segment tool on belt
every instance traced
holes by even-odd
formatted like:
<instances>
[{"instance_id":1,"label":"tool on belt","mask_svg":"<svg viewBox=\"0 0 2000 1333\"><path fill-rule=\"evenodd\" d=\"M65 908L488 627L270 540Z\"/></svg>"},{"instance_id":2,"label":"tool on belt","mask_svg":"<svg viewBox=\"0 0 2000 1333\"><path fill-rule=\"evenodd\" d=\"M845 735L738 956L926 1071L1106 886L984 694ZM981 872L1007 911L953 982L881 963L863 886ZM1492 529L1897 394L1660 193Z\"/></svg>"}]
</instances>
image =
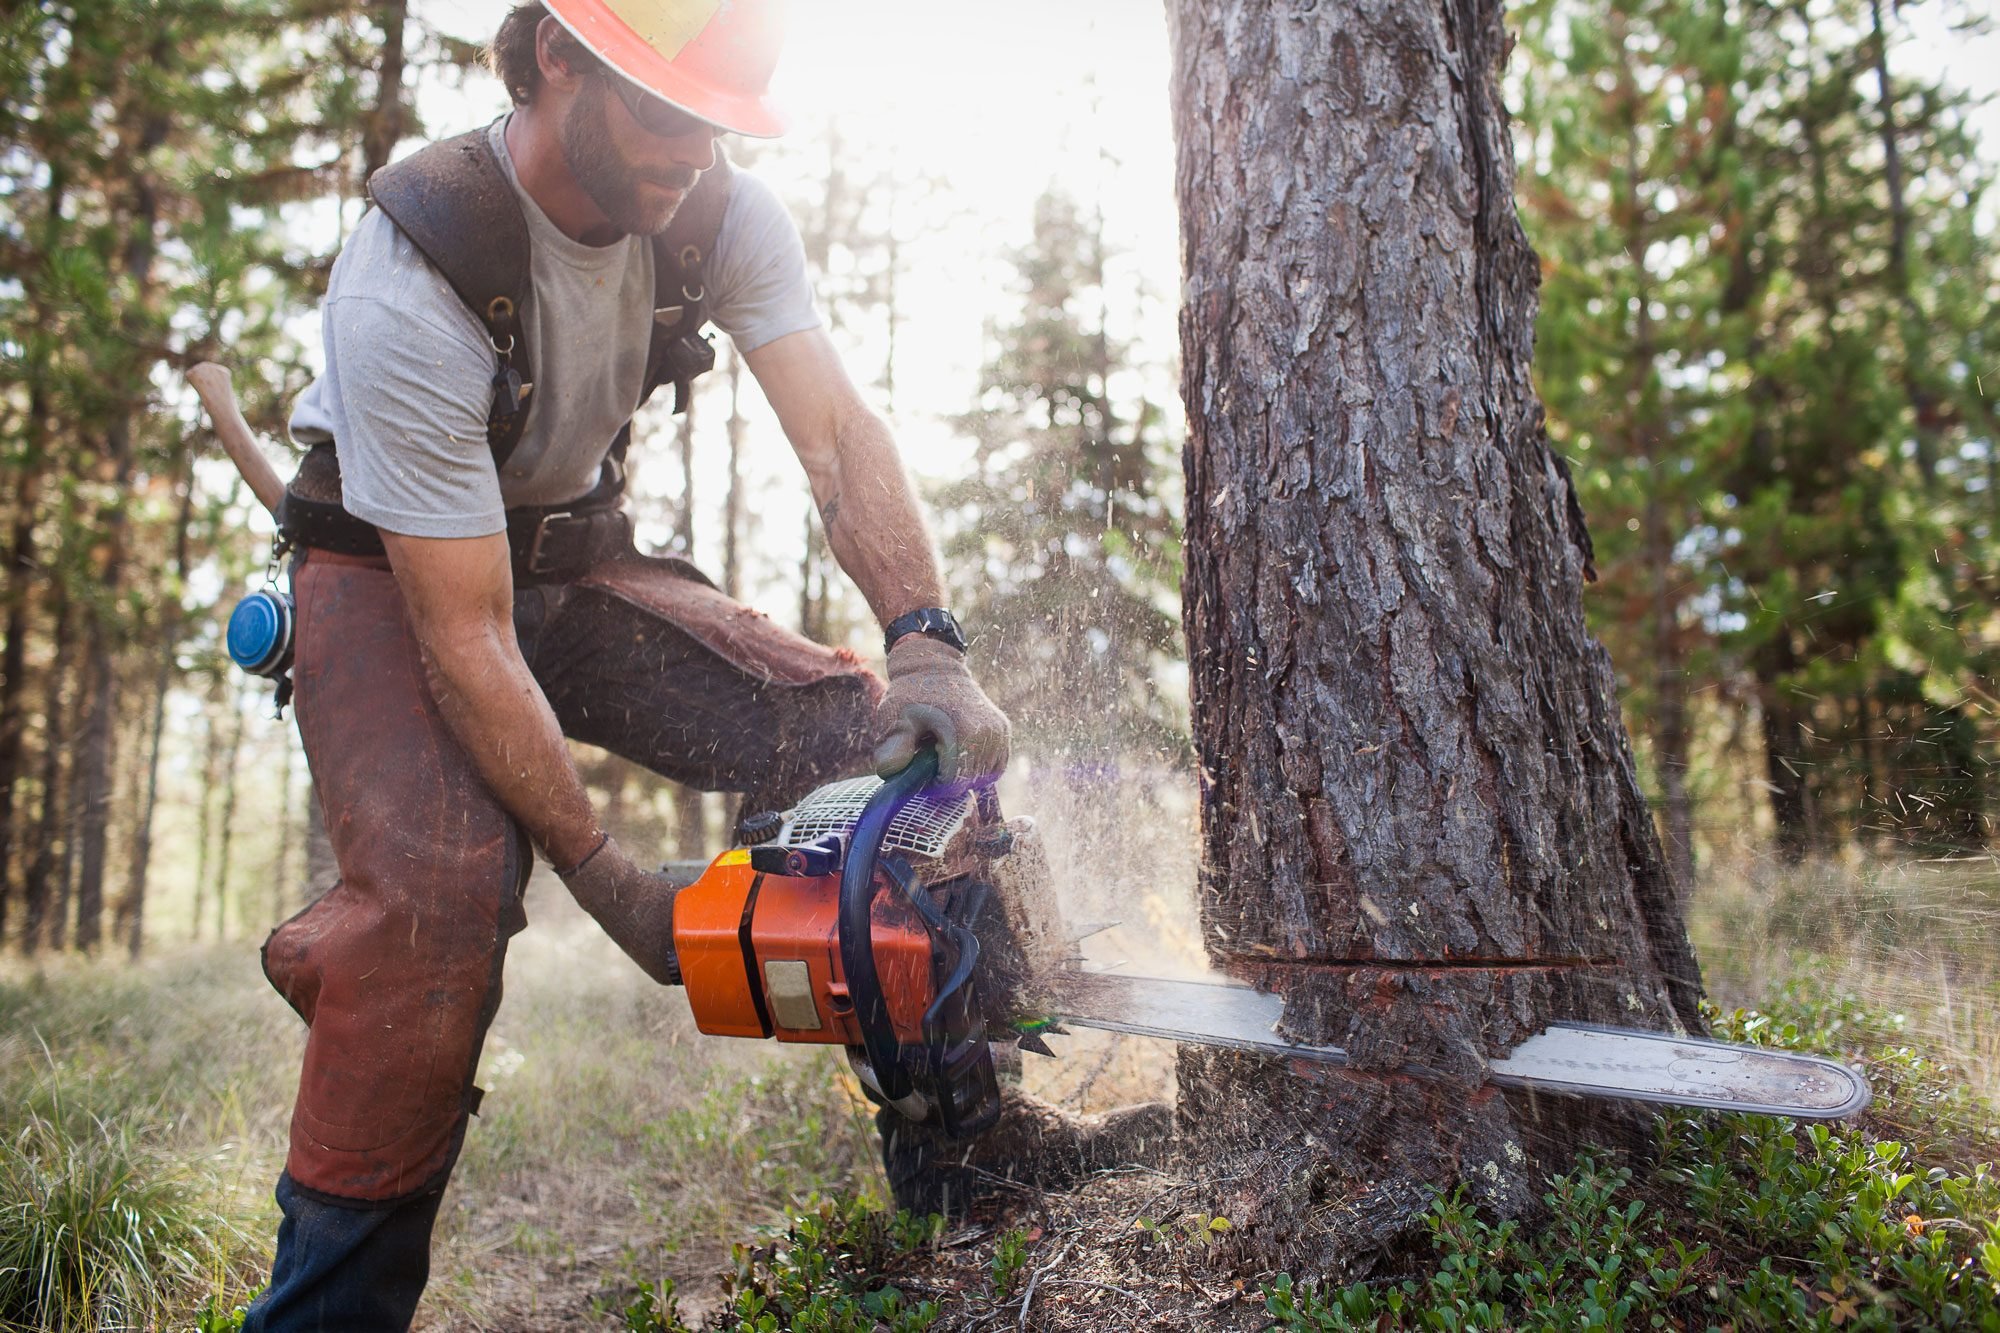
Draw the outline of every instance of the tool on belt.
<instances>
[{"instance_id":1,"label":"tool on belt","mask_svg":"<svg viewBox=\"0 0 2000 1333\"><path fill-rule=\"evenodd\" d=\"M266 586L245 596L232 611L225 632L225 647L232 660L245 671L277 682L279 708L289 701L289 674L293 660L295 609L291 594L276 584L277 563L284 551L279 543L267 570ZM233 392L229 371L218 363L202 362L186 371L186 378L208 413L216 436L259 502L275 516L283 500L286 488L245 420Z\"/></svg>"},{"instance_id":2,"label":"tool on belt","mask_svg":"<svg viewBox=\"0 0 2000 1333\"><path fill-rule=\"evenodd\" d=\"M965 795L932 789L936 757L929 751L892 779L858 778L821 787L788 812L752 815L739 828L739 845L715 858L674 901L673 943L697 1027L710 1034L841 1045L871 1099L959 1137L991 1125L999 1110L994 1051L1009 1046L1052 1055L1045 1038L1070 1024L1340 1065L1348 1058L1341 1047L1295 1042L1282 1034L1283 999L1239 985L1088 970L1057 908L1048 864L1032 820L1001 818L990 790ZM1861 1074L1831 1059L1659 1033L1557 1022L1489 1065L1492 1083L1537 1091L1822 1119L1850 1116L1869 1104L1871 1092Z\"/></svg>"}]
</instances>

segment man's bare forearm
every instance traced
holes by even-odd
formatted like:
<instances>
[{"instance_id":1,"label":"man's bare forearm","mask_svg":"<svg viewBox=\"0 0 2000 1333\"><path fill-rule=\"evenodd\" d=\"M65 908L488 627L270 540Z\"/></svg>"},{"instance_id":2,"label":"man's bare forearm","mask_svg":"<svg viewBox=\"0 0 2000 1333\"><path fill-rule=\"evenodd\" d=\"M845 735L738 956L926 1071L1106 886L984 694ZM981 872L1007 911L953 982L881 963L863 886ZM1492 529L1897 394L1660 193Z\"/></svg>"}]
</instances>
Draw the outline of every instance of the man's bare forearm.
<instances>
[{"instance_id":1,"label":"man's bare forearm","mask_svg":"<svg viewBox=\"0 0 2000 1333\"><path fill-rule=\"evenodd\" d=\"M942 580L935 550L887 424L858 396L825 330L811 329L788 335L744 354L807 473L832 553L884 625L911 609L942 604Z\"/></svg>"},{"instance_id":2,"label":"man's bare forearm","mask_svg":"<svg viewBox=\"0 0 2000 1333\"><path fill-rule=\"evenodd\" d=\"M884 625L913 608L943 605L942 576L930 535L886 423L872 412L853 412L841 424L836 445L836 464L827 494L818 498L821 518L832 553Z\"/></svg>"},{"instance_id":3,"label":"man's bare forearm","mask_svg":"<svg viewBox=\"0 0 2000 1333\"><path fill-rule=\"evenodd\" d=\"M572 866L591 852L600 835L596 817L550 706L521 655L512 625L512 584L506 538L452 539L413 538L385 532L384 538L443 718L494 795L559 869Z\"/></svg>"},{"instance_id":4,"label":"man's bare forearm","mask_svg":"<svg viewBox=\"0 0 2000 1333\"><path fill-rule=\"evenodd\" d=\"M601 833L596 815L546 698L508 635L505 642L493 641L439 645L426 649L433 693L447 724L495 796L559 870L573 866L592 851Z\"/></svg>"}]
</instances>

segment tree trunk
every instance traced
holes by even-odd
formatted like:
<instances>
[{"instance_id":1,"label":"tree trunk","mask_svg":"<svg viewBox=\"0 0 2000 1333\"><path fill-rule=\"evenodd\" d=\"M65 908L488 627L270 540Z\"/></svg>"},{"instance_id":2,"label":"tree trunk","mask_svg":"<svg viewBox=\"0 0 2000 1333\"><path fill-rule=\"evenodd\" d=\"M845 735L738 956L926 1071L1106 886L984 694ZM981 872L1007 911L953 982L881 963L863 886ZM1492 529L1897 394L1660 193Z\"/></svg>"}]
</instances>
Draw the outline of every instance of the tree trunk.
<instances>
[{"instance_id":1,"label":"tree trunk","mask_svg":"<svg viewBox=\"0 0 2000 1333\"><path fill-rule=\"evenodd\" d=\"M31 445L22 466L6 563L7 567L5 645L0 651L0 940L4 940L8 912L15 896L14 854L16 817L16 791L22 765L27 637L29 631L30 591L36 579L35 526L39 513L43 461L38 443ZM30 390L27 429L31 439L39 435L39 424L45 416L44 396L38 385Z\"/></svg>"},{"instance_id":2,"label":"tree trunk","mask_svg":"<svg viewBox=\"0 0 2000 1333\"><path fill-rule=\"evenodd\" d=\"M223 691L222 667L218 666L211 676L204 711L204 747L197 807L197 843L191 919L191 939L200 939L211 875L211 849L214 844L214 815L221 764L222 743L221 718Z\"/></svg>"},{"instance_id":3,"label":"tree trunk","mask_svg":"<svg viewBox=\"0 0 2000 1333\"><path fill-rule=\"evenodd\" d=\"M817 640L822 632L824 577L815 578L820 570L820 546L814 514L809 506L805 511L802 534L802 549L799 570L800 585L799 632L804 637Z\"/></svg>"},{"instance_id":4,"label":"tree trunk","mask_svg":"<svg viewBox=\"0 0 2000 1333\"><path fill-rule=\"evenodd\" d=\"M698 394L690 393L689 400L680 420L676 436L676 447L682 474L682 489L676 525L680 554L692 562L696 559L694 533L695 529L696 463L694 443L695 416L699 399Z\"/></svg>"},{"instance_id":5,"label":"tree trunk","mask_svg":"<svg viewBox=\"0 0 2000 1333\"><path fill-rule=\"evenodd\" d=\"M1635 284L1633 339L1627 389L1629 447L1647 476L1642 523L1642 546L1651 594L1654 711L1653 756L1664 804L1666 854L1673 882L1684 899L1692 890L1694 870L1691 805L1686 782L1689 743L1686 694L1675 591L1674 527L1668 517L1668 501L1679 492L1667 463L1665 415L1659 393L1658 346L1653 320L1653 289L1648 264L1651 245L1650 206L1640 192L1642 165L1636 112L1643 102L1628 67L1619 77L1626 100L1624 197L1618 210L1625 218L1625 251ZM1628 26L1621 15L1614 19L1613 33L1623 42Z\"/></svg>"},{"instance_id":6,"label":"tree trunk","mask_svg":"<svg viewBox=\"0 0 2000 1333\"><path fill-rule=\"evenodd\" d=\"M43 481L49 470L50 402L48 351L36 349L28 358L25 377L29 386L23 429L25 445L7 560L5 649L0 656L0 940L4 940L5 912L16 884L14 855L21 815L17 794L24 759L26 647L30 629L31 589L49 576L38 564L36 525L41 516ZM45 257L59 245L66 194L66 174L60 164L51 163L44 204L41 248ZM31 321L38 329L47 317L47 296L37 279L32 281ZM23 911L26 915L26 880L33 853L23 844L20 858Z\"/></svg>"},{"instance_id":7,"label":"tree trunk","mask_svg":"<svg viewBox=\"0 0 2000 1333\"><path fill-rule=\"evenodd\" d=\"M388 163L396 146L403 139L405 118L402 100L405 64L405 34L408 0L379 0L372 7L383 34L376 100L363 129L363 182Z\"/></svg>"},{"instance_id":8,"label":"tree trunk","mask_svg":"<svg viewBox=\"0 0 2000 1333\"><path fill-rule=\"evenodd\" d=\"M1898 302L1904 343L1901 376L1912 414L1914 455L1921 483L1928 491L1935 491L1940 450L1937 422L1938 403L1929 385L1929 326L1912 290L1909 256L1910 218L1906 198L1894 91L1888 64L1887 35L1880 0L1870 0L1872 30L1871 53L1878 91L1879 132L1882 143L1884 180L1890 215L1888 277Z\"/></svg>"},{"instance_id":9,"label":"tree trunk","mask_svg":"<svg viewBox=\"0 0 2000 1333\"><path fill-rule=\"evenodd\" d=\"M1770 642L1756 653L1752 667L1757 682L1766 764L1766 776L1778 854L1786 864L1799 864L1812 849L1815 843L1811 791L1806 777L1810 762L1805 752L1805 721L1792 680L1798 664L1788 623L1777 627Z\"/></svg>"},{"instance_id":10,"label":"tree trunk","mask_svg":"<svg viewBox=\"0 0 2000 1333\"><path fill-rule=\"evenodd\" d=\"M291 882L289 876L296 823L293 810L297 751L287 736L281 739L283 754L279 795L279 840L271 875L267 919L273 925L283 920L287 913L285 897L286 886Z\"/></svg>"},{"instance_id":11,"label":"tree trunk","mask_svg":"<svg viewBox=\"0 0 2000 1333\"><path fill-rule=\"evenodd\" d=\"M116 668L113 656L114 631L109 621L115 611L100 607L91 612L86 635L85 672L89 683L85 719L80 738L78 768L79 863L76 884L75 946L87 953L94 951L101 937L110 810L116 780L114 715L117 703ZM123 522L116 522L111 540L113 560L121 554ZM106 578L107 585L116 588L115 580ZM115 507L122 509L122 497Z\"/></svg>"},{"instance_id":12,"label":"tree trunk","mask_svg":"<svg viewBox=\"0 0 2000 1333\"><path fill-rule=\"evenodd\" d=\"M741 356L731 349L728 372L729 414L726 424L728 467L724 520L723 590L728 597L740 600L742 595L740 550L743 507L741 467L742 434L744 422L740 409L740 393L742 369Z\"/></svg>"},{"instance_id":13,"label":"tree trunk","mask_svg":"<svg viewBox=\"0 0 2000 1333\"><path fill-rule=\"evenodd\" d=\"M707 853L705 794L691 787L675 786L673 790L674 809L676 817L675 856L687 860L705 860Z\"/></svg>"},{"instance_id":14,"label":"tree trunk","mask_svg":"<svg viewBox=\"0 0 2000 1333\"><path fill-rule=\"evenodd\" d=\"M45 943L52 948L62 948L67 898L65 860L58 852L67 828L68 794L64 759L68 752L66 693L72 671L74 620L65 573L58 570L49 603L53 643L43 697L42 749L39 768L41 807L30 845L24 849L24 916L21 944L24 953L33 954Z\"/></svg>"},{"instance_id":15,"label":"tree trunk","mask_svg":"<svg viewBox=\"0 0 2000 1333\"><path fill-rule=\"evenodd\" d=\"M222 764L223 786L215 883L215 914L217 939L229 939L228 921L229 885L231 874L236 812L238 803L240 762L245 724L244 693L240 685L227 691L230 719L229 737Z\"/></svg>"},{"instance_id":16,"label":"tree trunk","mask_svg":"<svg viewBox=\"0 0 2000 1333\"><path fill-rule=\"evenodd\" d=\"M1378 0L1281 8L1238 0L1173 0L1175 103L1184 276L1183 392L1188 410L1186 606L1202 815L1201 912L1209 956L1230 974L1285 995L1292 1035L1346 1046L1353 1066L1303 1074L1251 1056L1183 1050L1181 1116L1217 1169L1218 1209L1239 1223L1238 1242L1268 1263L1362 1266L1409 1231L1436 1189L1463 1183L1496 1213L1525 1213L1582 1138L1638 1123L1619 1108L1502 1093L1484 1083L1485 1063L1555 1018L1698 1029L1699 976L1620 719L1609 658L1587 633L1580 600L1590 549L1565 467L1549 450L1529 376L1538 269L1512 207L1512 156L1498 82L1505 44L1499 0Z\"/></svg>"},{"instance_id":17,"label":"tree trunk","mask_svg":"<svg viewBox=\"0 0 2000 1333\"><path fill-rule=\"evenodd\" d=\"M175 674L183 617L181 597L187 579L190 532L193 518L195 488L184 443L175 456L174 483L180 492L174 532L173 584L161 593L162 609L158 630L159 643L152 695L152 706L146 746L147 762L135 825L127 892L122 909L122 935L131 957L138 958L143 948L144 922L167 695Z\"/></svg>"},{"instance_id":18,"label":"tree trunk","mask_svg":"<svg viewBox=\"0 0 2000 1333\"><path fill-rule=\"evenodd\" d=\"M1686 682L1678 629L1678 602L1674 595L1672 541L1657 498L1649 497L1645 507L1645 532L1654 606L1654 700L1657 711L1653 739L1653 752L1664 806L1665 848L1672 880L1684 901L1692 893L1696 874L1692 800L1688 787L1690 736Z\"/></svg>"},{"instance_id":19,"label":"tree trunk","mask_svg":"<svg viewBox=\"0 0 2000 1333\"><path fill-rule=\"evenodd\" d=\"M317 796L316 787L309 783L306 802L307 812L306 869L301 906L309 905L330 890L338 881L339 871L325 823L323 809Z\"/></svg>"},{"instance_id":20,"label":"tree trunk","mask_svg":"<svg viewBox=\"0 0 2000 1333\"><path fill-rule=\"evenodd\" d=\"M135 460L135 427L146 389L153 354L141 350L153 300L153 267L161 202L149 155L165 141L170 125L163 107L145 105L134 111L123 163L131 193L122 263L127 304L120 326L135 349L133 361L114 377L140 398L115 406L106 433L110 492L98 511L100 541L96 571L102 598L88 618L86 660L91 689L81 740L79 766L80 824L76 943L86 953L93 952L101 937L110 810L116 778L115 731L118 680L113 651L121 635L119 610L129 527L129 487ZM172 52L163 39L156 39L146 56L157 65L167 64Z\"/></svg>"}]
</instances>

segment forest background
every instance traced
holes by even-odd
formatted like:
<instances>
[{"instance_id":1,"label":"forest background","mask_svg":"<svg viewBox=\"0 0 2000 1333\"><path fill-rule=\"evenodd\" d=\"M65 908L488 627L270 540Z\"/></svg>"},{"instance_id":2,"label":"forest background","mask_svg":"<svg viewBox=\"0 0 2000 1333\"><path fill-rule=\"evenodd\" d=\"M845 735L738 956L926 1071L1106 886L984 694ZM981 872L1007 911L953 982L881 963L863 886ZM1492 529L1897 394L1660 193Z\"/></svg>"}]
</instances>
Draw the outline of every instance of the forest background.
<instances>
[{"instance_id":1,"label":"forest background","mask_svg":"<svg viewBox=\"0 0 2000 1333\"><path fill-rule=\"evenodd\" d=\"M1528 0L1509 11L1521 39L1508 72L1523 217L1544 266L1536 371L1553 439L1575 474L1601 575L1586 606L1617 667L1642 772L1691 902L1710 982L1760 983L1751 934L1837 932L1848 907L1894 938L1951 943L1952 997L1992 1011L1990 946L2000 656L2000 263L1993 84L2000 44L1958 0ZM498 7L436 0L79 0L0 11L0 567L0 950L128 957L256 937L330 881L311 853L316 812L291 725L273 723L269 686L230 667L220 642L234 600L266 579L271 525L214 447L180 372L203 358L230 363L251 421L274 439L318 363L316 301L373 168L503 108L478 52ZM1180 412L1173 355L1177 280L1165 31L1151 5L1014 6L1004 29L900 2L853 14L805 5L783 79L799 125L788 139L739 151L794 207L828 324L923 479L981 673L1019 728L1009 799L1059 823L1077 846L1134 823L1169 925L1190 911L1193 785L1178 612ZM690 555L729 590L812 636L874 652L868 614L831 563L778 430L727 346L686 419L648 408L634 438L641 542ZM696 857L720 843L727 809L591 751L578 759L626 843ZM1990 1086L2000 1041L1966 1043Z\"/></svg>"},{"instance_id":2,"label":"forest background","mask_svg":"<svg viewBox=\"0 0 2000 1333\"><path fill-rule=\"evenodd\" d=\"M1543 0L1520 7L1513 69L1522 209L1545 269L1536 367L1553 438L1575 472L1599 559L1588 611L1619 668L1628 720L1683 883L1704 859L1767 846L1785 861L1858 849L1943 858L1984 849L1993 817L2000 473L1993 169L1968 83L1990 76L1971 8L1836 1ZM317 365L316 298L373 169L420 142L493 115L503 98L477 64L484 5L98 3L14 7L6 21L0 193L0 464L5 470L5 643L0 652L0 937L25 952L257 933L308 894L309 785L290 727L272 724L268 687L229 666L220 633L237 596L265 580L270 524L212 445L178 371L207 356L230 362L253 420L274 438ZM1178 418L1170 337L1175 284L1162 31L1127 11L1084 20L1051 76L1006 108L953 89L955 22L892 7L867 26L810 16L785 86L801 124L789 139L737 149L793 203L829 325L897 428L935 507L957 605L982 634L980 668L1020 724L1024 772L1051 770L1109 815L1119 779L1165 790L1189 785L1177 603ZM814 636L870 650L865 610L830 564L777 429L728 348L685 420L649 408L635 443L641 541L694 556L728 589ZM721 811L600 756L585 760L599 793L651 846L694 856L720 831ZM1024 23L981 53L992 68L1046 60Z\"/></svg>"}]
</instances>

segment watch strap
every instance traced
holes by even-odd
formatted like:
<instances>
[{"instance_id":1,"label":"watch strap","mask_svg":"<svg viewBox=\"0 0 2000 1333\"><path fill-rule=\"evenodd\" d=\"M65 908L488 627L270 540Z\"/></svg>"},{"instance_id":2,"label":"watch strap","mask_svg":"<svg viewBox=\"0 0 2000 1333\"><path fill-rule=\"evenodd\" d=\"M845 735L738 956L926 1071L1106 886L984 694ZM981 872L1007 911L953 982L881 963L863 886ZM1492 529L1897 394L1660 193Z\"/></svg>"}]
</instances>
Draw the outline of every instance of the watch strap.
<instances>
[{"instance_id":1,"label":"watch strap","mask_svg":"<svg viewBox=\"0 0 2000 1333\"><path fill-rule=\"evenodd\" d=\"M967 651L968 642L960 625L950 611L937 607L925 607L910 611L893 619L885 629L885 651L892 648L899 639L910 633L920 634L946 644L963 653Z\"/></svg>"}]
</instances>

